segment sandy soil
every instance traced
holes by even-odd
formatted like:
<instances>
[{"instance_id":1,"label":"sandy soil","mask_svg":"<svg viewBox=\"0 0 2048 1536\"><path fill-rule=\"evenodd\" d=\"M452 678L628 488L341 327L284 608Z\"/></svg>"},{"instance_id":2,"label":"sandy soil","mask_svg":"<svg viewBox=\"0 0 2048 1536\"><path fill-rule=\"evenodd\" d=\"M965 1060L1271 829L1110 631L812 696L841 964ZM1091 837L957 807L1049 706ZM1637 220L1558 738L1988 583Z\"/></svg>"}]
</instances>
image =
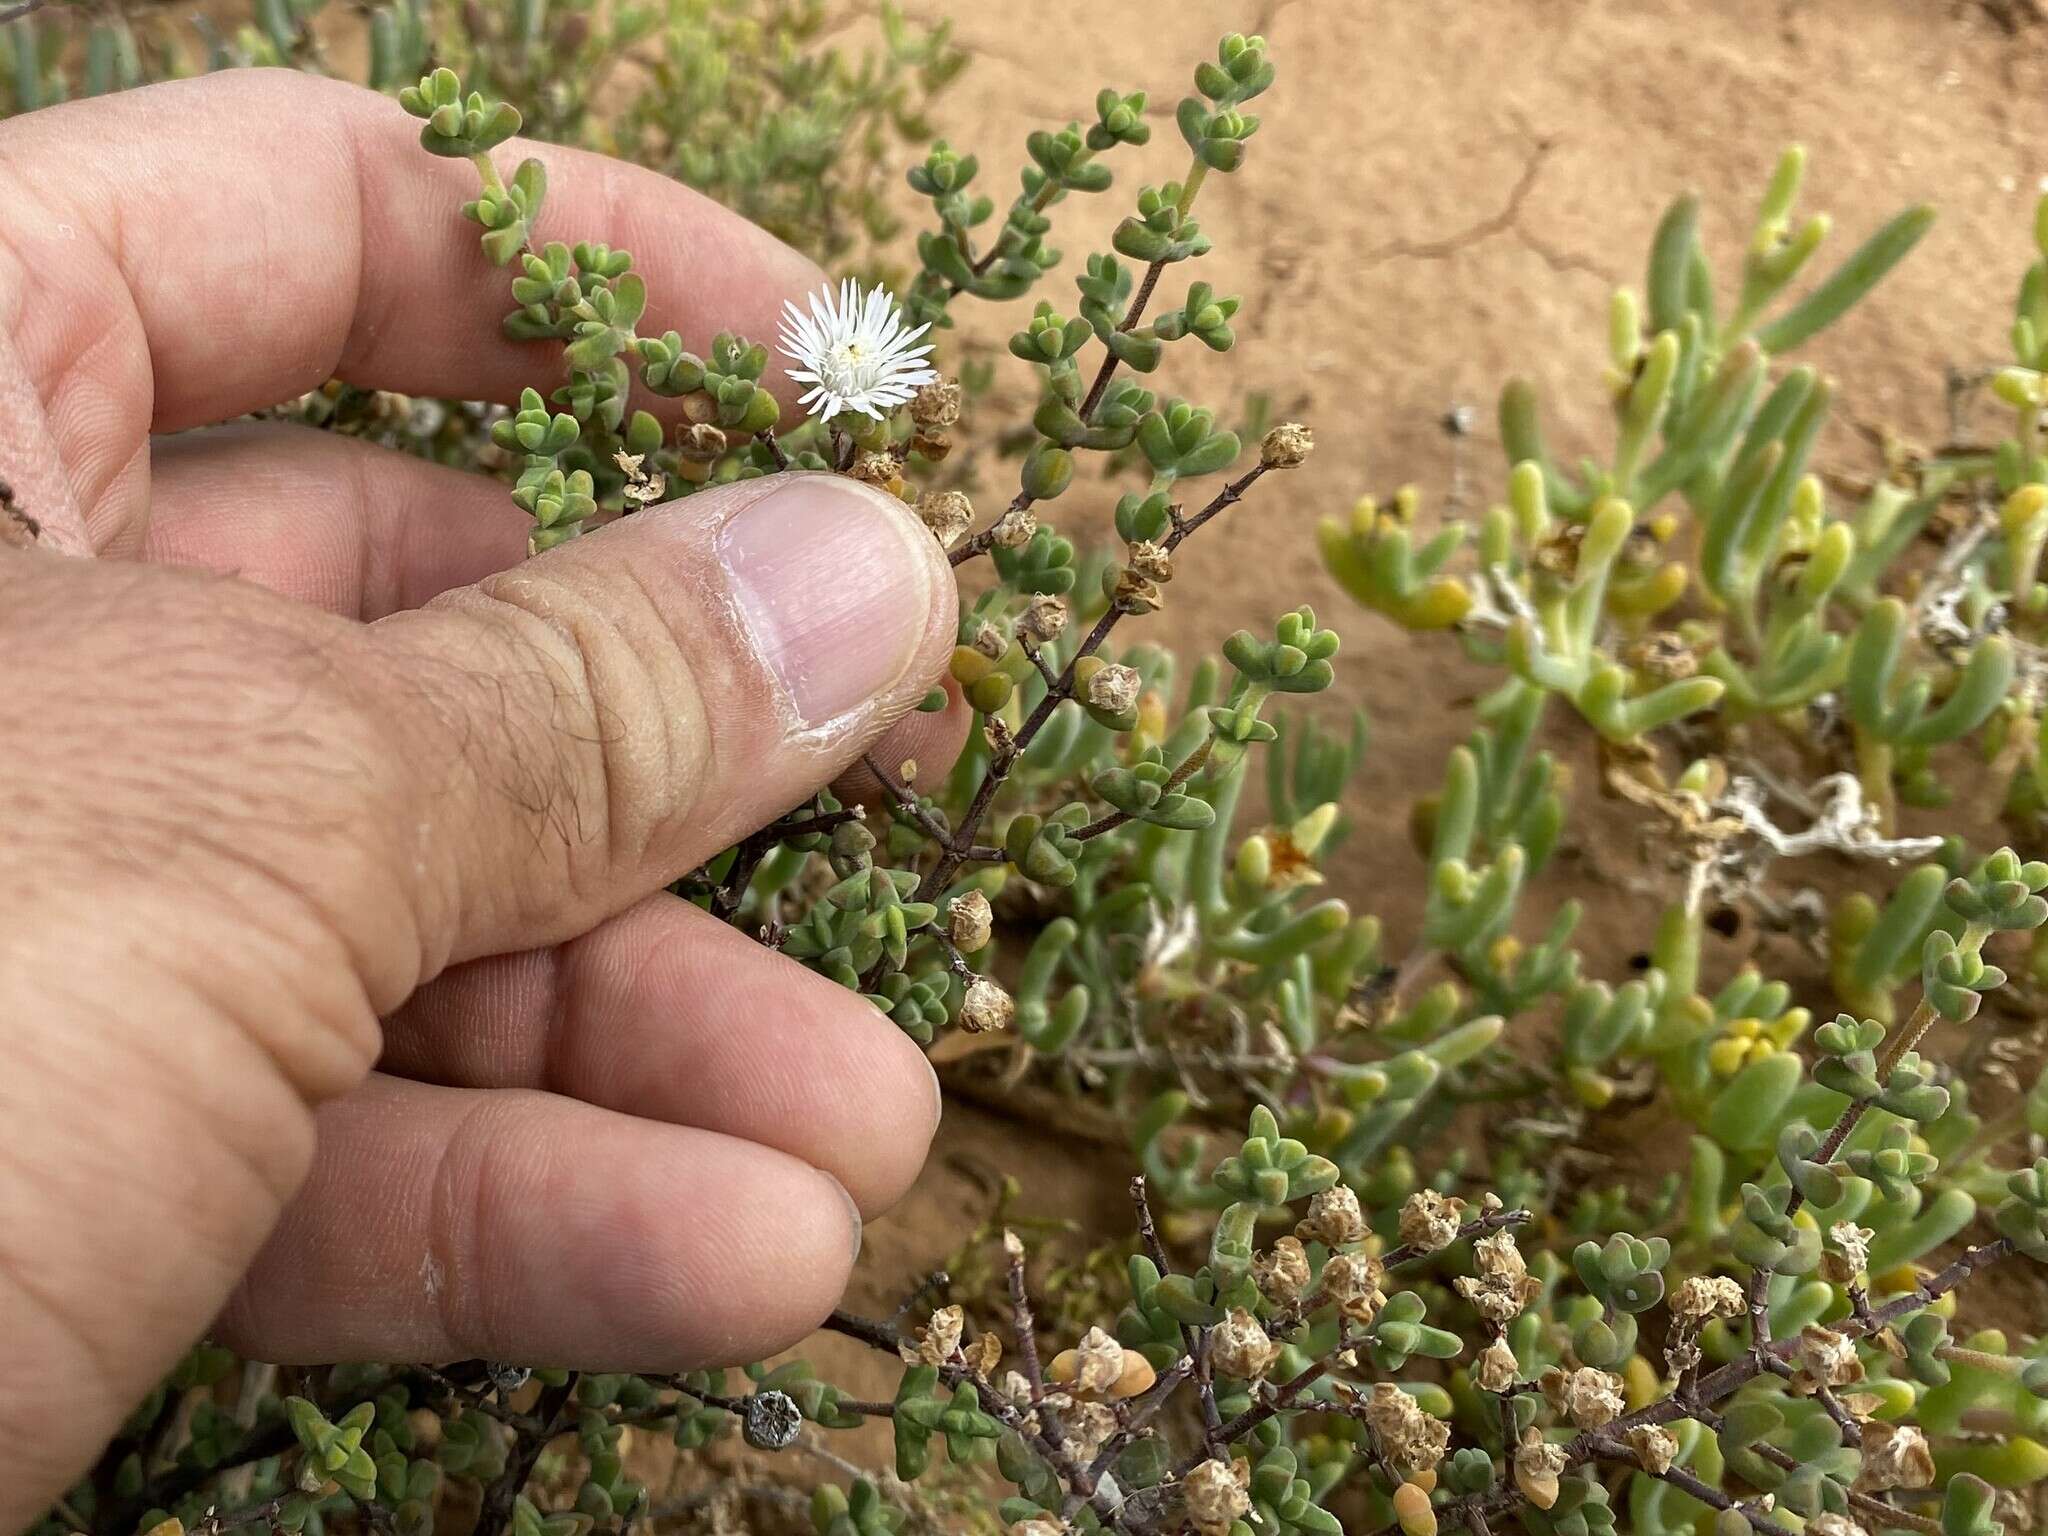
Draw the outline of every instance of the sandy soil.
<instances>
[{"instance_id":1,"label":"sandy soil","mask_svg":"<svg viewBox=\"0 0 2048 1536\"><path fill-rule=\"evenodd\" d=\"M1025 130L1082 113L1100 84L1151 90L1160 130L1135 160L1152 181L1178 174L1184 160L1170 116L1192 62L1230 28L1263 31L1281 71L1246 171L1205 191L1200 216L1217 244L1196 275L1248 299L1227 369L1174 354L1167 385L1216 405L1253 390L1317 430L1316 460L1188 547L1155 636L1192 649L1306 600L1346 635L1331 711L1370 709L1375 743L1349 808L1359 825L1332 879L1343 895L1372 893L1399 952L1416 918L1419 867L1403 830L1409 803L1471 723L1460 707L1480 681L1441 639L1412 639L1357 609L1320 572L1311 537L1316 517L1409 480L1424 488L1433 519L1455 476L1442 416L1453 404L1476 406L1480 428L1463 449L1468 497L1483 504L1502 481L1492 402L1503 378L1525 372L1545 390L1553 442L1567 453L1605 442L1604 303L1616 283L1638 283L1650 231L1672 193L1699 189L1708 244L1731 277L1762 181L1786 142L1810 148L1807 204L1836 215L1824 266L1901 205L1927 199L1942 211L1936 229L1872 302L1809 351L1839 382L1839 417L1929 440L1944 430L1943 369L1997 360L2048 159L2048 29L2026 0L1712 0L1393 0L1036 0L1027 8L975 0L909 0L915 17L950 17L976 63L940 113L952 142L980 153L992 194L1006 196ZM873 1227L851 1305L887 1312L905 1279L937 1265L988 1209L995 1164L1024 1183L1023 1209L1122 1221L1119 1169L1032 1127L954 1107L926 1177L904 1209ZM1559 858L1543 899L1586 898L1588 949L1619 959L1641 901L1612 880L1635 835L1613 808L1581 804L1578 856ZM1057 235L1073 266L1106 232L1124 193L1063 206ZM1112 496L1084 488L1057 505L1062 527L1097 522ZM1560 738L1583 786L1593 777L1584 737ZM1869 449L1845 426L1833 450L1843 464ZM838 1340L822 1342L817 1357L862 1372ZM2048 1306L2038 1294L2013 1301L2038 1327ZM1004 313L978 329L995 339L1017 322Z\"/></svg>"}]
</instances>

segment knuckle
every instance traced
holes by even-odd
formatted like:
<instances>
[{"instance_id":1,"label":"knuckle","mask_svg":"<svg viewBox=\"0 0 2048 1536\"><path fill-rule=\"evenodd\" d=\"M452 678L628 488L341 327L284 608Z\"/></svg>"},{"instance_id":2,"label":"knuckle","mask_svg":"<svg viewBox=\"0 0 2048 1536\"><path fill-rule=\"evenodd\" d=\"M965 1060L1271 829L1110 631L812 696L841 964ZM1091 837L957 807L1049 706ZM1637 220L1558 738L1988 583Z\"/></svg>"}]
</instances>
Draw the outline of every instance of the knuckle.
<instances>
[{"instance_id":1,"label":"knuckle","mask_svg":"<svg viewBox=\"0 0 2048 1536\"><path fill-rule=\"evenodd\" d=\"M712 756L692 660L670 633L652 596L628 576L608 571L602 587L530 566L502 572L456 598L459 606L483 620L489 636L486 664L475 682L487 727L506 731L505 747L486 769L565 862L572 889L609 898L618 877L660 857L697 804Z\"/></svg>"},{"instance_id":2,"label":"knuckle","mask_svg":"<svg viewBox=\"0 0 2048 1536\"><path fill-rule=\"evenodd\" d=\"M520 1203L518 1191L527 1186L526 1176L514 1161L530 1142L505 1123L505 1107L487 1095L462 1118L445 1141L433 1181L427 1243L419 1275L428 1309L448 1341L461 1354L495 1358L515 1352L519 1298L505 1279L512 1256L493 1247L491 1235L505 1227L504 1215Z\"/></svg>"}]
</instances>

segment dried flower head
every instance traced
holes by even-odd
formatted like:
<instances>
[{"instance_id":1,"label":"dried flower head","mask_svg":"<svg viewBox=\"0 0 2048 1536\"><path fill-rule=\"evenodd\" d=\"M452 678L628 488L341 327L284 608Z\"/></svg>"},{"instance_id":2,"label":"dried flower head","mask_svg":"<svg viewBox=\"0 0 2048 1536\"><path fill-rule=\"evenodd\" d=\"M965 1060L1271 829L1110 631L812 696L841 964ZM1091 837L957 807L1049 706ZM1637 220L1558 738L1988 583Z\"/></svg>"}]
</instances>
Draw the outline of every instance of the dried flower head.
<instances>
[{"instance_id":1,"label":"dried flower head","mask_svg":"<svg viewBox=\"0 0 2048 1536\"><path fill-rule=\"evenodd\" d=\"M951 548L973 523L974 513L970 498L956 489L926 493L917 504L918 515L943 548Z\"/></svg>"},{"instance_id":2,"label":"dried flower head","mask_svg":"<svg viewBox=\"0 0 2048 1536\"><path fill-rule=\"evenodd\" d=\"M1279 1356L1280 1346L1272 1341L1256 1318L1246 1309L1233 1308L1222 1323L1211 1328L1209 1337L1212 1359L1217 1370L1226 1376L1248 1381L1263 1378Z\"/></svg>"},{"instance_id":3,"label":"dried flower head","mask_svg":"<svg viewBox=\"0 0 2048 1536\"><path fill-rule=\"evenodd\" d=\"M776 1389L765 1389L754 1392L746 1398L741 1414L742 1435L746 1443L756 1449L773 1451L785 1449L795 1441L803 1423L802 1413L797 1404L788 1394Z\"/></svg>"},{"instance_id":4,"label":"dried flower head","mask_svg":"<svg viewBox=\"0 0 2048 1536\"><path fill-rule=\"evenodd\" d=\"M1823 1386L1830 1388L1851 1385L1862 1380L1865 1373L1854 1339L1816 1324L1805 1327L1799 1337L1796 1356L1797 1368L1789 1379L1795 1391L1810 1393Z\"/></svg>"},{"instance_id":5,"label":"dried flower head","mask_svg":"<svg viewBox=\"0 0 2048 1536\"><path fill-rule=\"evenodd\" d=\"M1016 1521L1008 1527L1008 1536L1066 1536L1068 1528L1057 1520L1049 1517L1039 1516Z\"/></svg>"},{"instance_id":6,"label":"dried flower head","mask_svg":"<svg viewBox=\"0 0 2048 1536\"><path fill-rule=\"evenodd\" d=\"M1163 594L1158 583L1144 576L1134 569L1127 567L1119 572L1112 595L1119 607L1133 614L1147 614L1157 612L1163 605Z\"/></svg>"},{"instance_id":7,"label":"dried flower head","mask_svg":"<svg viewBox=\"0 0 2048 1536\"><path fill-rule=\"evenodd\" d=\"M961 412L962 388L958 381L952 378L938 377L920 387L911 401L911 417L916 426L926 430L950 428L957 423Z\"/></svg>"},{"instance_id":8,"label":"dried flower head","mask_svg":"<svg viewBox=\"0 0 2048 1536\"><path fill-rule=\"evenodd\" d=\"M976 953L989 943L992 935L992 910L986 895L978 890L970 890L952 899L947 908L948 938L963 953Z\"/></svg>"},{"instance_id":9,"label":"dried flower head","mask_svg":"<svg viewBox=\"0 0 2048 1536\"><path fill-rule=\"evenodd\" d=\"M1499 1393L1504 1391L1518 1380L1520 1368L1513 1349L1504 1337L1496 1337L1476 1358L1472 1373L1473 1381L1483 1390Z\"/></svg>"},{"instance_id":10,"label":"dried flower head","mask_svg":"<svg viewBox=\"0 0 2048 1536\"><path fill-rule=\"evenodd\" d=\"M1675 1436L1661 1425L1640 1425L1628 1431L1627 1442L1643 1469L1653 1475L1660 1475L1669 1470L1677 1456L1679 1447Z\"/></svg>"},{"instance_id":11,"label":"dried flower head","mask_svg":"<svg viewBox=\"0 0 2048 1536\"><path fill-rule=\"evenodd\" d=\"M1275 1240L1271 1248L1254 1256L1252 1269L1254 1280L1263 1295L1274 1302L1283 1304L1295 1300L1307 1289L1311 1278L1310 1264L1301 1241L1293 1236L1283 1236Z\"/></svg>"},{"instance_id":12,"label":"dried flower head","mask_svg":"<svg viewBox=\"0 0 2048 1536\"><path fill-rule=\"evenodd\" d=\"M1007 1029L1014 1020L1016 1009L1014 999L1000 985L986 977L977 976L967 987L961 1006L959 1024L971 1033L986 1033Z\"/></svg>"},{"instance_id":13,"label":"dried flower head","mask_svg":"<svg viewBox=\"0 0 2048 1536\"><path fill-rule=\"evenodd\" d=\"M1694 1276L1681 1283L1671 1295L1670 1308L1675 1316L1691 1322L1699 1322L1714 1318L1730 1318L1741 1315L1746 1308L1746 1300L1740 1284L1726 1276Z\"/></svg>"},{"instance_id":14,"label":"dried flower head","mask_svg":"<svg viewBox=\"0 0 2048 1536\"><path fill-rule=\"evenodd\" d=\"M1034 594L1016 621L1016 628L1019 634L1039 643L1051 642L1064 632L1068 622L1068 611L1065 604L1059 597L1048 594Z\"/></svg>"},{"instance_id":15,"label":"dried flower head","mask_svg":"<svg viewBox=\"0 0 2048 1536\"><path fill-rule=\"evenodd\" d=\"M1166 583L1172 579L1172 563L1170 554L1161 544L1147 540L1141 540L1128 545L1127 561L1130 571L1151 582Z\"/></svg>"},{"instance_id":16,"label":"dried flower head","mask_svg":"<svg viewBox=\"0 0 2048 1536\"><path fill-rule=\"evenodd\" d=\"M1384 1272L1378 1260L1368 1255L1340 1252L1331 1256L1325 1263L1321 1278L1321 1293L1326 1300L1335 1304L1346 1317L1359 1323L1369 1323L1386 1302L1380 1283Z\"/></svg>"},{"instance_id":17,"label":"dried flower head","mask_svg":"<svg viewBox=\"0 0 2048 1536\"><path fill-rule=\"evenodd\" d=\"M1513 1234L1504 1230L1479 1239L1473 1246L1477 1277L1457 1277L1453 1285L1487 1320L1501 1325L1513 1320L1541 1291L1540 1282L1530 1275Z\"/></svg>"},{"instance_id":18,"label":"dried flower head","mask_svg":"<svg viewBox=\"0 0 2048 1536\"><path fill-rule=\"evenodd\" d=\"M1000 661L1007 652L1010 644L1009 638L1001 626L989 621L982 621L975 628L969 641L970 648L991 661Z\"/></svg>"},{"instance_id":19,"label":"dried flower head","mask_svg":"<svg viewBox=\"0 0 2048 1536\"><path fill-rule=\"evenodd\" d=\"M1069 1448L1076 1458L1084 1463L1092 1459L1117 1431L1118 1421L1115 1412L1107 1404L1093 1401L1074 1401L1061 1408L1061 1419Z\"/></svg>"},{"instance_id":20,"label":"dried flower head","mask_svg":"<svg viewBox=\"0 0 2048 1536\"><path fill-rule=\"evenodd\" d=\"M792 380L812 386L799 400L814 417L828 418L848 410L878 420L884 412L911 402L922 387L938 382L938 374L923 361L933 347L912 345L929 327L906 328L892 295L879 284L863 296L857 284L847 279L836 291L829 285L810 296L808 315L793 302L786 303L780 334L781 351L796 364L785 371Z\"/></svg>"},{"instance_id":21,"label":"dried flower head","mask_svg":"<svg viewBox=\"0 0 2048 1536\"><path fill-rule=\"evenodd\" d=\"M1630 667L1650 678L1661 681L1681 680L1696 675L1699 669L1699 656L1680 634L1669 631L1661 631L1638 638L1623 650L1622 659Z\"/></svg>"},{"instance_id":22,"label":"dried flower head","mask_svg":"<svg viewBox=\"0 0 2048 1536\"><path fill-rule=\"evenodd\" d=\"M1348 1186L1337 1184L1312 1196L1305 1216L1296 1228L1296 1236L1304 1241L1314 1240L1336 1249L1362 1240L1369 1232L1358 1197Z\"/></svg>"},{"instance_id":23,"label":"dried flower head","mask_svg":"<svg viewBox=\"0 0 2048 1536\"><path fill-rule=\"evenodd\" d=\"M1030 508L1012 508L1005 512L991 530L991 539L997 546L1010 549L1020 548L1031 540L1038 527L1037 515Z\"/></svg>"},{"instance_id":24,"label":"dried flower head","mask_svg":"<svg viewBox=\"0 0 2048 1536\"><path fill-rule=\"evenodd\" d=\"M1313 435L1308 427L1298 423L1284 423L1272 427L1263 437L1260 448L1260 461L1263 466L1270 469L1299 467L1309 457L1314 447Z\"/></svg>"},{"instance_id":25,"label":"dried flower head","mask_svg":"<svg viewBox=\"0 0 2048 1536\"><path fill-rule=\"evenodd\" d=\"M1447 1246L1456 1239L1465 1202L1430 1189L1421 1189L1410 1195L1400 1212L1399 1232L1402 1242L1422 1252L1434 1252Z\"/></svg>"},{"instance_id":26,"label":"dried flower head","mask_svg":"<svg viewBox=\"0 0 2048 1536\"><path fill-rule=\"evenodd\" d=\"M1876 1492L1899 1488L1924 1488L1932 1486L1937 1471L1925 1432L1916 1426L1873 1420L1862 1426L1861 1459L1854 1486L1858 1492Z\"/></svg>"},{"instance_id":27,"label":"dried flower head","mask_svg":"<svg viewBox=\"0 0 2048 1536\"><path fill-rule=\"evenodd\" d=\"M1845 1221L1833 1224L1828 1231L1829 1246L1823 1252L1820 1265L1820 1277L1839 1286L1856 1282L1868 1268L1870 1243L1875 1235L1873 1230Z\"/></svg>"},{"instance_id":28,"label":"dried flower head","mask_svg":"<svg viewBox=\"0 0 2048 1536\"><path fill-rule=\"evenodd\" d=\"M677 447L683 457L703 463L714 462L726 454L730 446L727 434L713 422L699 422L686 425L677 435Z\"/></svg>"},{"instance_id":29,"label":"dried flower head","mask_svg":"<svg viewBox=\"0 0 2048 1536\"><path fill-rule=\"evenodd\" d=\"M1448 1450L1450 1425L1423 1411L1410 1394L1389 1381L1375 1383L1364 1409L1365 1420L1374 1433L1385 1457L1406 1475L1424 1472L1436 1467Z\"/></svg>"},{"instance_id":30,"label":"dried flower head","mask_svg":"<svg viewBox=\"0 0 2048 1536\"><path fill-rule=\"evenodd\" d=\"M1198 1465L1189 1472L1183 1484L1183 1503L1186 1516L1200 1536L1226 1536L1232 1524L1250 1512L1249 1467L1244 1461L1212 1459Z\"/></svg>"},{"instance_id":31,"label":"dried flower head","mask_svg":"<svg viewBox=\"0 0 2048 1536\"><path fill-rule=\"evenodd\" d=\"M658 472L645 466L644 455L628 453L622 450L614 454L614 461L626 478L621 494L630 507L642 507L660 500L665 491L665 478Z\"/></svg>"},{"instance_id":32,"label":"dried flower head","mask_svg":"<svg viewBox=\"0 0 2048 1536\"><path fill-rule=\"evenodd\" d=\"M1579 1429L1591 1429L1610 1423L1624 1411L1625 1405L1620 1378L1593 1367L1580 1367L1569 1371L1554 1369L1545 1373L1541 1380L1542 1390L1552 1406Z\"/></svg>"},{"instance_id":33,"label":"dried flower head","mask_svg":"<svg viewBox=\"0 0 2048 1536\"><path fill-rule=\"evenodd\" d=\"M1086 701L1091 706L1110 714L1120 714L1136 706L1143 680L1135 668L1121 664L1108 664L1093 673L1086 685Z\"/></svg>"},{"instance_id":34,"label":"dried flower head","mask_svg":"<svg viewBox=\"0 0 2048 1536\"><path fill-rule=\"evenodd\" d=\"M899 1345L899 1353L907 1364L943 1365L950 1362L958 1350L964 1327L964 1311L960 1305L948 1305L934 1310L924 1327L918 1330L914 1338Z\"/></svg>"},{"instance_id":35,"label":"dried flower head","mask_svg":"<svg viewBox=\"0 0 2048 1536\"><path fill-rule=\"evenodd\" d=\"M1559 1495L1559 1479L1568 1464L1568 1457L1564 1447L1547 1442L1541 1431L1532 1427L1524 1431L1513 1458L1513 1476L1517 1489L1537 1508L1546 1510L1554 1507Z\"/></svg>"},{"instance_id":36,"label":"dried flower head","mask_svg":"<svg viewBox=\"0 0 2048 1536\"><path fill-rule=\"evenodd\" d=\"M1076 1347L1056 1356L1048 1373L1051 1380L1080 1394L1105 1395L1123 1375L1125 1352L1121 1344L1098 1326L1090 1328Z\"/></svg>"},{"instance_id":37,"label":"dried flower head","mask_svg":"<svg viewBox=\"0 0 2048 1536\"><path fill-rule=\"evenodd\" d=\"M856 456L849 472L853 478L893 494L901 490L905 484L902 474L902 467L892 455L886 453L864 452Z\"/></svg>"},{"instance_id":38,"label":"dried flower head","mask_svg":"<svg viewBox=\"0 0 2048 1536\"><path fill-rule=\"evenodd\" d=\"M1866 1528L1844 1515L1824 1512L1813 1517L1804 1528L1808 1536L1869 1536Z\"/></svg>"}]
</instances>

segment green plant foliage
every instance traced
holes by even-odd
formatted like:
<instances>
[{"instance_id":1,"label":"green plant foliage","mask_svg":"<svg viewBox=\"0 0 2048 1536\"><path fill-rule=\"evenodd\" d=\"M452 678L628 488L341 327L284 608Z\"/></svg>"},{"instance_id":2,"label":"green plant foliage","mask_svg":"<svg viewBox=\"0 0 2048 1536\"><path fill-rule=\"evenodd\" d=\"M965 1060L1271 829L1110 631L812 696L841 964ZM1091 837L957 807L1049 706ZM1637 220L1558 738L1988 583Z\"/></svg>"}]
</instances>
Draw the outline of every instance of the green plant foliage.
<instances>
[{"instance_id":1,"label":"green plant foliage","mask_svg":"<svg viewBox=\"0 0 2048 1536\"><path fill-rule=\"evenodd\" d=\"M1197 213L1251 167L1275 62L1262 38L1225 36L1170 116L1118 81L1081 118L1028 135L1007 204L981 190L982 156L937 141L906 172L926 222L888 323L941 335L970 303L1007 301L1008 356L1036 390L1007 501L981 516L959 486L962 384L906 364L897 396L812 393L801 420L775 402L777 356L759 339L723 334L701 355L639 329L650 296L630 254L551 223L540 166L506 146L519 129L634 152L841 263L888 228L874 180L884 144L959 65L944 39L885 16L883 53L859 65L818 42L821 6L519 4L459 18L413 3L370 11L371 80L420 120L423 151L471 161L478 194L462 206L506 300L505 332L560 353L511 410L323 391L296 406L309 419L502 473L541 553L601 516L790 467L853 475L906 501L964 574L951 683L974 717L965 752L943 773L871 760L886 809L815 795L677 884L679 894L868 1000L918 1043L983 1034L981 1088L1032 1087L1129 1131L1136 1235L1075 1279L1005 1232L996 1296L917 1292L889 1322L838 1312L830 1324L901 1366L887 1400L859 1400L802 1358L666 1377L460 1363L272 1372L197 1348L36 1536L371 1528L427 1536L457 1509L487 1536L622 1536L650 1517L627 1431L694 1453L732 1434L761 1455L887 1419L891 1464L809 1494L817 1536L892 1536L943 1507L1022 1536L1482 1531L1516 1525L1537 1535L2000 1530L2002 1493L2048 1473L2048 1361L2039 1342L1953 1328L1960 1290L1989 1264L2048 1262L2048 1163L2011 1143L2048 1133L2048 1076L2004 1119L1978 1113L1972 1034L2047 978L2048 864L1896 831L1898 815L1983 786L2025 847L2048 803L2037 688L2048 470L2037 440L2048 375L2048 213L1995 396L2016 412L2014 436L1975 460L1929 461L1837 516L1812 461L1835 383L1782 357L1861 300L1926 230L1925 210L1902 213L1796 298L1828 222L1794 218L1803 158L1778 165L1730 295L1719 295L1687 197L1658 226L1642 298L1618 295L1609 316L1614 445L1604 461L1566 467L1545 446L1533 390L1511 381L1499 407L1509 461L1499 506L1425 536L1412 490L1323 525L1322 557L1344 591L1407 629L1445 632L1500 677L1410 817L1420 918L1406 948L1322 887L1367 735L1306 713L1348 663L1324 614L1301 606L1189 663L1131 636L1169 598L1179 547L1313 449L1293 423L1241 433L1167 382L1187 356L1234 349L1246 302L1180 269L1212 252ZM1579 944L1581 909L1542 895L1567 839L1568 754L1583 746L1673 853L1633 970L1605 975ZM1713 911L1772 912L1770 865L1817 852L1903 873L1842 895L1811 926L1815 975L1711 974ZM88 25L85 89L188 68L317 59L321 8L275 0L196 62L156 20L113 13ZM75 89L56 25L4 34L17 109ZM1088 553L1044 519L1087 464L1113 483L1113 547ZM1656 1117L1645 1164L1585 1174L1587 1133ZM1739 766L1788 741L1822 758L1812 782L1774 790ZM1104 211L1097 246L1071 264L1047 243L1056 204ZM593 83L631 51L652 82L597 111ZM1936 553L1921 536L1956 498L1989 510ZM683 403L676 431L629 407L634 386Z\"/></svg>"}]
</instances>

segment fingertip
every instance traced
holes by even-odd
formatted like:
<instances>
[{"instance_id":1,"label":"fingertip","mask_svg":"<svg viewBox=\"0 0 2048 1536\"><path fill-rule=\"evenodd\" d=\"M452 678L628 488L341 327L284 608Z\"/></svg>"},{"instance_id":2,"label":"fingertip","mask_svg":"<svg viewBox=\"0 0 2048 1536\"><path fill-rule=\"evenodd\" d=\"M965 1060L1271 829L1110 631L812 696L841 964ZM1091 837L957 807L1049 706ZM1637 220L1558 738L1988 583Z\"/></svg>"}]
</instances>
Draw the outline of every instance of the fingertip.
<instances>
[{"instance_id":1,"label":"fingertip","mask_svg":"<svg viewBox=\"0 0 2048 1536\"><path fill-rule=\"evenodd\" d=\"M935 686L945 693L945 707L931 712L914 709L891 726L869 752L834 783L834 792L843 803L863 805L871 810L887 811L894 801L869 763L885 772L894 787L929 793L949 775L967 739L974 714L951 677L942 673Z\"/></svg>"}]
</instances>

